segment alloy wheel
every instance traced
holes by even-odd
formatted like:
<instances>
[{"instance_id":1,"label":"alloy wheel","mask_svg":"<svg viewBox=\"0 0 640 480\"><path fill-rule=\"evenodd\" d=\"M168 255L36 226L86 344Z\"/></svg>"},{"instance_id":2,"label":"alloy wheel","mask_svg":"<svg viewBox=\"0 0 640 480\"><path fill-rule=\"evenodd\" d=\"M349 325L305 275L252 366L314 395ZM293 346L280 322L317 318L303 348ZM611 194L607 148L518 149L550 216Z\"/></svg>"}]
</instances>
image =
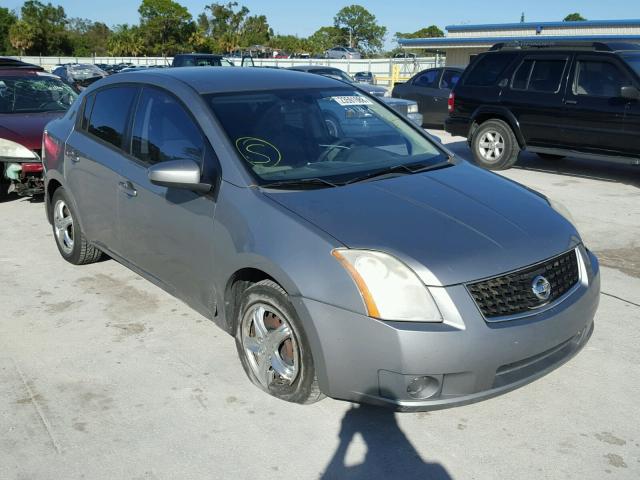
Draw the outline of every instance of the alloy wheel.
<instances>
[{"instance_id":1,"label":"alloy wheel","mask_svg":"<svg viewBox=\"0 0 640 480\"><path fill-rule=\"evenodd\" d=\"M253 373L262 386L267 390L273 385L292 385L298 375L300 368L300 354L298 345L290 323L283 314L272 306L262 303L256 303L244 315L241 326L241 343L248 363Z\"/></svg>"},{"instance_id":2,"label":"alloy wheel","mask_svg":"<svg viewBox=\"0 0 640 480\"><path fill-rule=\"evenodd\" d=\"M58 244L63 252L68 255L72 253L74 245L74 222L70 211L66 203L62 200L58 200L55 205L53 218L55 235Z\"/></svg>"},{"instance_id":3,"label":"alloy wheel","mask_svg":"<svg viewBox=\"0 0 640 480\"><path fill-rule=\"evenodd\" d=\"M487 130L481 137L478 144L478 150L482 158L489 163L497 162L503 155L505 148L505 143L501 134L494 130Z\"/></svg>"}]
</instances>

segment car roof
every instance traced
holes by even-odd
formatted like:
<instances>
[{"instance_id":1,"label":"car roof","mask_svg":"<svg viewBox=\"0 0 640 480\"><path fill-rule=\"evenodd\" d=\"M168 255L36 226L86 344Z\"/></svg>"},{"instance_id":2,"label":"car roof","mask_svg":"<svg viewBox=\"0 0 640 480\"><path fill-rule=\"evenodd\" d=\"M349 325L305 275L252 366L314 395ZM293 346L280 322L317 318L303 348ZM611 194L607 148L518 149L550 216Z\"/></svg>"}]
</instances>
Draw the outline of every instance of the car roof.
<instances>
[{"instance_id":1,"label":"car roof","mask_svg":"<svg viewBox=\"0 0 640 480\"><path fill-rule=\"evenodd\" d=\"M8 70L18 70L43 71L44 69L40 66L23 62L19 60L12 58L4 57L0 57L0 71L5 72Z\"/></svg>"},{"instance_id":2,"label":"car roof","mask_svg":"<svg viewBox=\"0 0 640 480\"><path fill-rule=\"evenodd\" d=\"M152 77L177 80L189 85L200 94L213 93L224 93L282 89L323 88L344 87L345 83L319 75L308 75L303 72L284 69L244 68L198 67L180 67L178 68L152 69L115 75L107 78L107 83L111 84L132 81L144 83L144 79Z\"/></svg>"},{"instance_id":3,"label":"car roof","mask_svg":"<svg viewBox=\"0 0 640 480\"><path fill-rule=\"evenodd\" d=\"M177 54L173 57L204 57L221 58L224 56L219 54L198 53L183 53L181 54Z\"/></svg>"},{"instance_id":4,"label":"car roof","mask_svg":"<svg viewBox=\"0 0 640 480\"><path fill-rule=\"evenodd\" d=\"M332 70L336 71L341 70L341 69L334 67L323 65L303 65L299 66L294 66L286 68L289 70L294 70L308 72L319 70Z\"/></svg>"}]
</instances>

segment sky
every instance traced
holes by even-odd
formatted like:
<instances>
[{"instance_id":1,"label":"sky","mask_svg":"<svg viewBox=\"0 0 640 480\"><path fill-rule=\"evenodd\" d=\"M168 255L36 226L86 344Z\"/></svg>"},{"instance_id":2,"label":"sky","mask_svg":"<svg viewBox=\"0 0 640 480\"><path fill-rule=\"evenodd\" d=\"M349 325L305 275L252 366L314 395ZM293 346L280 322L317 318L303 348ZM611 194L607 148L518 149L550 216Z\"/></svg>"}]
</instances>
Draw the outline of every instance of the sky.
<instances>
[{"instance_id":1,"label":"sky","mask_svg":"<svg viewBox=\"0 0 640 480\"><path fill-rule=\"evenodd\" d=\"M239 4L247 6L252 14L265 14L275 33L308 36L321 26L332 24L334 15L344 6L356 3L364 6L377 17L379 23L387 27L387 47L395 32L410 32L434 24L443 29L446 25L465 24L518 22L523 11L527 21L561 21L568 13L579 12L589 20L618 19L640 19L640 0L586 0L578 1L556 0L538 0L534 1L508 0L475 1L467 0L403 0L399 1L383 0L370 0L358 2L353 0L237 0ZM68 17L82 17L112 25L124 23L137 23L139 17L137 10L141 0L40 0L63 6ZM195 17L204 10L204 6L215 1L197 0L179 0ZM24 1L18 0L1 0L0 5L18 11ZM220 3L225 3L229 0L216 0Z\"/></svg>"}]
</instances>

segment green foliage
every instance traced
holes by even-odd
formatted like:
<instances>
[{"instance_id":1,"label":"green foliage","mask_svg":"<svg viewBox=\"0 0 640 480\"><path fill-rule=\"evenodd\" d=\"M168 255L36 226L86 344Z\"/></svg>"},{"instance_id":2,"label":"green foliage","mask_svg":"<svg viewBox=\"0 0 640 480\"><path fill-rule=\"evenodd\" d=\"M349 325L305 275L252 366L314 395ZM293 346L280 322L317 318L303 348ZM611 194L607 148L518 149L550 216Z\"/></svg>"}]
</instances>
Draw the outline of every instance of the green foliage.
<instances>
[{"instance_id":1,"label":"green foliage","mask_svg":"<svg viewBox=\"0 0 640 480\"><path fill-rule=\"evenodd\" d=\"M435 25L430 25L432 26L426 27L411 33L406 33L398 32L394 35L396 39L405 38L427 38L444 37L444 32L440 28Z\"/></svg>"},{"instance_id":2,"label":"green foliage","mask_svg":"<svg viewBox=\"0 0 640 480\"><path fill-rule=\"evenodd\" d=\"M10 26L9 31L9 37L11 45L22 55L27 51L32 48L35 42L36 32L32 25L22 20L19 20Z\"/></svg>"},{"instance_id":3,"label":"green foliage","mask_svg":"<svg viewBox=\"0 0 640 480\"><path fill-rule=\"evenodd\" d=\"M334 26L344 32L344 37L347 41L351 40L351 46L367 53L378 51L383 47L383 42L387 31L386 27L378 25L376 17L365 8L359 5L352 5L343 8L338 12L334 18Z\"/></svg>"},{"instance_id":4,"label":"green foliage","mask_svg":"<svg viewBox=\"0 0 640 480\"><path fill-rule=\"evenodd\" d=\"M172 0L143 0L138 10L140 15L140 30L145 46L145 51L150 52L171 55L178 53L184 50L191 36L196 31L196 26L187 8Z\"/></svg>"},{"instance_id":5,"label":"green foliage","mask_svg":"<svg viewBox=\"0 0 640 480\"><path fill-rule=\"evenodd\" d=\"M343 30L334 26L327 26L325 27L321 27L308 38L310 53L316 54L321 54L327 50L335 46L344 45L348 44L348 34L346 40L345 38Z\"/></svg>"},{"instance_id":6,"label":"green foliage","mask_svg":"<svg viewBox=\"0 0 640 480\"><path fill-rule=\"evenodd\" d=\"M110 37L107 44L107 50L110 56L135 56L142 55L145 50L145 45L143 36L138 26L130 26L126 24L116 26L113 33Z\"/></svg>"},{"instance_id":7,"label":"green foliage","mask_svg":"<svg viewBox=\"0 0 640 480\"><path fill-rule=\"evenodd\" d=\"M17 17L14 12L6 8L0 7L0 53L5 54L9 54L14 53L13 50L14 50L11 44L9 36L9 31L12 25L17 22Z\"/></svg>"},{"instance_id":8,"label":"green foliage","mask_svg":"<svg viewBox=\"0 0 640 480\"><path fill-rule=\"evenodd\" d=\"M75 56L90 56L94 55L102 56L108 54L108 43L112 33L106 24L99 22L94 22L87 19L73 18L69 20L67 30L70 43Z\"/></svg>"},{"instance_id":9,"label":"green foliage","mask_svg":"<svg viewBox=\"0 0 640 480\"><path fill-rule=\"evenodd\" d=\"M587 19L583 17L580 13L576 12L567 15L563 20L563 21L567 22L582 21L586 21Z\"/></svg>"},{"instance_id":10,"label":"green foliage","mask_svg":"<svg viewBox=\"0 0 640 480\"><path fill-rule=\"evenodd\" d=\"M23 48L27 54L42 55L47 55L70 54L71 50L66 30L67 18L63 7L59 6L55 6L50 3L44 4L37 0L27 0L23 5L21 9L21 19L22 25L29 26L30 33L33 33L33 40L29 47Z\"/></svg>"}]
</instances>

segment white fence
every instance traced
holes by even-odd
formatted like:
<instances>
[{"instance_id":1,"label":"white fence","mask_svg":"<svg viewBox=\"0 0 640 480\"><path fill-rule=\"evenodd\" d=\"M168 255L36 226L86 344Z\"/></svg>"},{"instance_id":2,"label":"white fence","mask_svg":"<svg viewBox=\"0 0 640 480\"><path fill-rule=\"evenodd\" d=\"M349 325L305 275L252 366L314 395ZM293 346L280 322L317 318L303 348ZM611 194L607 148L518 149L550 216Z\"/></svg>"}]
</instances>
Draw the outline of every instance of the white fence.
<instances>
[{"instance_id":1,"label":"white fence","mask_svg":"<svg viewBox=\"0 0 640 480\"><path fill-rule=\"evenodd\" d=\"M352 75L362 71L371 71L376 77L377 83L389 85L395 80L404 80L421 70L444 65L444 57L436 56L411 59L363 59L359 60L339 59L288 59L254 58L254 66L286 67L306 65L324 65L339 68ZM23 61L43 66L46 70L51 70L57 65L67 63L94 63L109 64L130 63L143 66L162 65L167 66L171 64L173 57L66 57L60 56L56 57L24 56L22 57L14 57ZM238 66L242 63L240 58L229 57L227 58Z\"/></svg>"}]
</instances>

